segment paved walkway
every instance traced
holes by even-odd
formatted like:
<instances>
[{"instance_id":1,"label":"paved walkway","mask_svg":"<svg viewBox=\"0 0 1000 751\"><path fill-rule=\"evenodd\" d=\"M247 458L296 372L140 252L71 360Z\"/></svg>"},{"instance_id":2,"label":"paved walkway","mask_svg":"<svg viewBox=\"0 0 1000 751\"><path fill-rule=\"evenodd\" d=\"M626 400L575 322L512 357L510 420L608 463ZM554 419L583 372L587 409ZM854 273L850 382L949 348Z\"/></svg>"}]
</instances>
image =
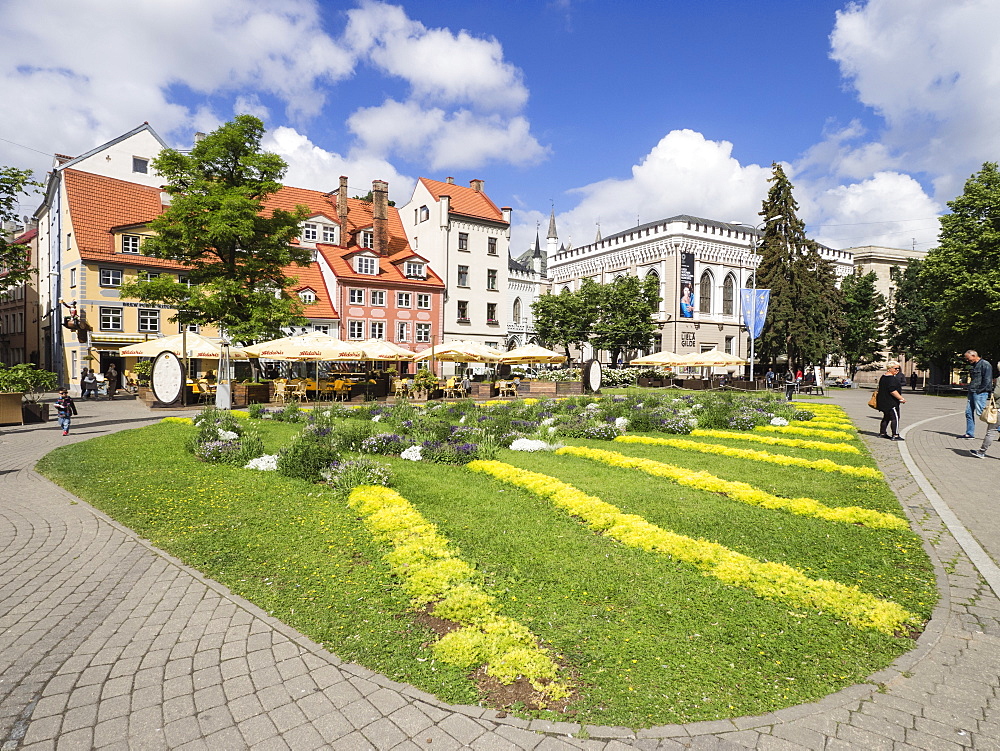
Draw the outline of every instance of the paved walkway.
<instances>
[{"instance_id":1,"label":"paved walkway","mask_svg":"<svg viewBox=\"0 0 1000 751\"><path fill-rule=\"evenodd\" d=\"M34 462L55 446L149 423L160 418L135 401L83 403L71 436L63 438L53 423L4 429L0 439L0 751L55 749L447 749L511 750L738 749L932 749L1000 749L1000 604L995 593L1000 546L996 457L978 461L966 453L975 443L954 438L964 428L964 401L915 395L903 409L907 443L876 439L878 414L865 407L868 391L840 391L831 395L857 422L934 560L943 598L915 649L865 682L816 702L761 716L639 730L520 720L477 707L455 707L336 657L249 603L136 537L132 532L33 473Z\"/></svg>"}]
</instances>

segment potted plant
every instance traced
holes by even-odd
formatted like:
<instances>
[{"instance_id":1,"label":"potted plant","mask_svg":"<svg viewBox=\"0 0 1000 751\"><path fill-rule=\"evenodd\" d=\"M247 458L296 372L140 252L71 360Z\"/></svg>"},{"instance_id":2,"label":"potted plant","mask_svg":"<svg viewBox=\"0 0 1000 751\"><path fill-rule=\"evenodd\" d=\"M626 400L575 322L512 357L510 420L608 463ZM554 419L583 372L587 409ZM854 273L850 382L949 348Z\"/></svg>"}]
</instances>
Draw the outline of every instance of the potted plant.
<instances>
[{"instance_id":1,"label":"potted plant","mask_svg":"<svg viewBox=\"0 0 1000 751\"><path fill-rule=\"evenodd\" d=\"M429 399L432 391L437 388L437 379L429 369L425 368L420 368L414 376L414 390L425 392Z\"/></svg>"},{"instance_id":2,"label":"potted plant","mask_svg":"<svg viewBox=\"0 0 1000 751\"><path fill-rule=\"evenodd\" d=\"M48 420L48 404L43 404L38 401L43 394L56 388L58 384L58 377L56 373L38 369L32 364L20 364L7 368L0 366L0 393L13 394L19 394L22 400L21 409L23 422L39 422Z\"/></svg>"}]
</instances>

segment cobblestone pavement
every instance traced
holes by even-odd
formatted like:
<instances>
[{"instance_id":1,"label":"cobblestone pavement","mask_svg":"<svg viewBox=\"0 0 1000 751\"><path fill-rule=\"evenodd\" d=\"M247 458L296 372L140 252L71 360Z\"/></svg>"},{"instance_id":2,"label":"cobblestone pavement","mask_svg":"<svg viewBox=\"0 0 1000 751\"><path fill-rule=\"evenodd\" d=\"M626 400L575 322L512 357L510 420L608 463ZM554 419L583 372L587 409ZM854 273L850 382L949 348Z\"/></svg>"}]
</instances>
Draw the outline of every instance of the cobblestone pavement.
<instances>
[{"instance_id":1,"label":"cobblestone pavement","mask_svg":"<svg viewBox=\"0 0 1000 751\"><path fill-rule=\"evenodd\" d=\"M135 401L83 402L71 436L63 438L53 423L4 429L0 439L0 751L56 749L462 749L497 750L622 749L893 749L1000 749L1000 603L988 580L996 586L1000 517L995 511L996 458L981 460L967 456L976 443L955 438L963 426L963 401L915 395L903 409L908 441L902 444L876 439L878 415L864 406L869 392L844 391L831 395L855 419L934 560L943 598L914 650L868 680L817 702L764 715L641 730L519 720L477 707L448 706L417 690L343 661L244 600L148 544L101 513L33 473L34 461L58 445L149 423L160 418Z\"/></svg>"}]
</instances>

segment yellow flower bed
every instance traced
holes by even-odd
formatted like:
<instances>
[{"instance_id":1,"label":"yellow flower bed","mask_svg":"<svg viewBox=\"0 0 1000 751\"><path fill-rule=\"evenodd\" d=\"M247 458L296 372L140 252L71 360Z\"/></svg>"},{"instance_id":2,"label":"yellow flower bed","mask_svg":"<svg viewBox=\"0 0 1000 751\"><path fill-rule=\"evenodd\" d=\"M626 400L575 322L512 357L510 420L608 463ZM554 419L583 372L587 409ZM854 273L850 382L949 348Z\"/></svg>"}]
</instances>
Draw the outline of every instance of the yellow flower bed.
<instances>
[{"instance_id":1,"label":"yellow flower bed","mask_svg":"<svg viewBox=\"0 0 1000 751\"><path fill-rule=\"evenodd\" d=\"M887 529L907 529L907 524L904 519L885 513L853 506L845 507L829 507L813 499L801 497L791 499L773 495L743 482L725 480L704 471L695 471L661 462L646 459L630 457L615 452L572 446L567 446L555 451L559 455L573 455L619 467L639 470L651 475L667 479L679 484L725 495L734 500L764 508L785 510L795 514L851 524L862 524L869 527Z\"/></svg>"},{"instance_id":2,"label":"yellow flower bed","mask_svg":"<svg viewBox=\"0 0 1000 751\"><path fill-rule=\"evenodd\" d=\"M563 698L570 694L568 684L557 680L557 666L546 649L539 646L537 637L521 624L496 612L492 605L495 599L473 583L474 568L459 558L459 551L403 497L391 489L379 486L359 486L350 493L348 504L362 515L366 526L376 538L388 543L393 549L383 558L401 580L416 609L434 602L433 615L459 623L462 627L443 636L432 648L436 657L446 663L466 668L481 664L487 665L487 673L508 686L522 675L542 694L552 699Z\"/></svg>"},{"instance_id":3,"label":"yellow flower bed","mask_svg":"<svg viewBox=\"0 0 1000 751\"><path fill-rule=\"evenodd\" d=\"M161 422L175 423L186 424L193 424L193 420L191 418L183 417L170 416L162 418Z\"/></svg>"},{"instance_id":4,"label":"yellow flower bed","mask_svg":"<svg viewBox=\"0 0 1000 751\"><path fill-rule=\"evenodd\" d=\"M768 426L758 426L754 428L754 432L771 432L795 435L801 435L828 438L846 441L855 438L852 434L834 430L814 429L799 427L791 425L785 426Z\"/></svg>"},{"instance_id":5,"label":"yellow flower bed","mask_svg":"<svg viewBox=\"0 0 1000 751\"><path fill-rule=\"evenodd\" d=\"M822 418L805 421L792 420L789 424L793 426L825 429L842 430L854 430L855 426L850 421L837 420Z\"/></svg>"},{"instance_id":6,"label":"yellow flower bed","mask_svg":"<svg viewBox=\"0 0 1000 751\"><path fill-rule=\"evenodd\" d=\"M721 438L797 448L855 454L860 454L860 450L855 446L844 443L829 443L821 441L813 441L805 439L784 438L744 432L708 429L695 429L689 434L695 437Z\"/></svg>"},{"instance_id":7,"label":"yellow flower bed","mask_svg":"<svg viewBox=\"0 0 1000 751\"><path fill-rule=\"evenodd\" d=\"M898 604L880 599L855 587L821 579L812 579L796 569L783 563L764 562L736 552L716 543L683 536L657 526L636 515L624 514L618 508L550 476L525 470L497 461L476 460L467 464L468 468L537 494L584 521L590 528L632 547L669 556L694 566L729 585L743 587L766 599L782 601L796 607L806 607L835 614L857 628L872 629L888 634L893 634L918 623L917 617Z\"/></svg>"},{"instance_id":8,"label":"yellow flower bed","mask_svg":"<svg viewBox=\"0 0 1000 751\"><path fill-rule=\"evenodd\" d=\"M873 468L838 464L828 459L811 460L749 449L737 448L714 444L707 444L681 438L659 438L630 435L624 435L613 439L617 442L669 446L675 448L776 464L787 466L795 466L829 472L836 472L864 478L877 479L881 477L881 473Z\"/></svg>"}]
</instances>

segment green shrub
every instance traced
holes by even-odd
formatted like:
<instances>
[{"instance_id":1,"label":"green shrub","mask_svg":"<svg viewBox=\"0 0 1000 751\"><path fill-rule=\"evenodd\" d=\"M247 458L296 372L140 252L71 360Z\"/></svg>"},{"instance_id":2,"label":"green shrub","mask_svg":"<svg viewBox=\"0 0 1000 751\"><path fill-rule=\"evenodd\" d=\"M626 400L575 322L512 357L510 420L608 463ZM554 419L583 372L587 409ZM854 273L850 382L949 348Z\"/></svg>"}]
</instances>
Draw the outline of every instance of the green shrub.
<instances>
[{"instance_id":1,"label":"green shrub","mask_svg":"<svg viewBox=\"0 0 1000 751\"><path fill-rule=\"evenodd\" d=\"M312 482L319 482L322 478L322 474L331 464L339 459L339 452L331 446L328 435L321 435L306 429L297 436L284 448L278 453L277 470L279 474Z\"/></svg>"}]
</instances>

